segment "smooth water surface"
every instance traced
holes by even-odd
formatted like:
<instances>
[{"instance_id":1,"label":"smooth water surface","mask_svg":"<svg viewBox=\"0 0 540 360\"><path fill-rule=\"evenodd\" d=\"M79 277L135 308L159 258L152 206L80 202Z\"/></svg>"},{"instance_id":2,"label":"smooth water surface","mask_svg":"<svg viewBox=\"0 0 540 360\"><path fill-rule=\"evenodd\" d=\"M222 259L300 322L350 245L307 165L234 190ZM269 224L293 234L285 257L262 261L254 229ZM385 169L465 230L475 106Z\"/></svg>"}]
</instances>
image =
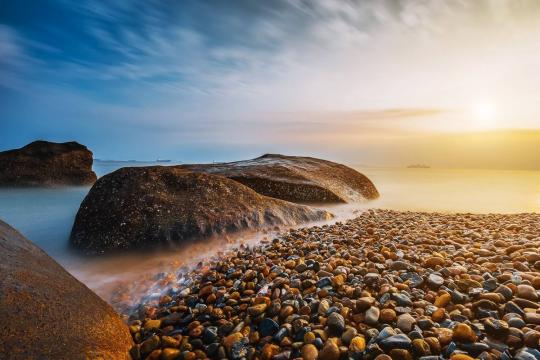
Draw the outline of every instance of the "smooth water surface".
<instances>
[{"instance_id":1,"label":"smooth water surface","mask_svg":"<svg viewBox=\"0 0 540 360\"><path fill-rule=\"evenodd\" d=\"M134 291L132 287L144 277L152 276L161 271L168 271L177 266L192 263L226 248L231 241L218 241L186 246L181 249L158 253L135 254L97 258L83 258L68 250L68 238L77 211L90 187L71 187L51 189L0 189L0 218L17 229L52 256L74 275L109 301L120 285L129 287L133 296ZM357 168L373 181L381 194L380 199L368 203L329 207L330 211L338 215L337 220L352 217L354 209L378 208L419 211L497 213L540 212L540 172L526 171L419 169L381 168ZM99 177L122 166L167 165L161 163L125 162L96 162L94 168ZM261 234L251 234L246 241L256 241L261 238ZM142 295L148 288L144 288L138 292Z\"/></svg>"},{"instance_id":2,"label":"smooth water surface","mask_svg":"<svg viewBox=\"0 0 540 360\"><path fill-rule=\"evenodd\" d=\"M480 170L438 169L400 168L365 168L359 170L369 177L374 183L381 194L380 199L368 204L372 207L399 210L423 211L436 212L497 213L540 212L540 171Z\"/></svg>"}]
</instances>

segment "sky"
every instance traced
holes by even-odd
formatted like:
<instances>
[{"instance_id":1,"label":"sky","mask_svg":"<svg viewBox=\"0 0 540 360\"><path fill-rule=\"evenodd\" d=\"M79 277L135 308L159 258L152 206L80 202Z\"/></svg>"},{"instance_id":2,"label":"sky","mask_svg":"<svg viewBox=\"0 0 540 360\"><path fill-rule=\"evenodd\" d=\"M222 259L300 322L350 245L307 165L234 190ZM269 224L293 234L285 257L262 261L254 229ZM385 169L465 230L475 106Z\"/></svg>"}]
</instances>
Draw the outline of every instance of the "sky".
<instances>
[{"instance_id":1,"label":"sky","mask_svg":"<svg viewBox=\"0 0 540 360\"><path fill-rule=\"evenodd\" d=\"M329 0L211 1L126 0L122 1L0 0L0 150L18 147L38 138L57 142L75 140L87 145L98 159L147 159L166 158L188 162L226 161L253 157L268 152L317 156L348 163L381 166L403 166L413 162L445 167L540 169L540 69L540 2L533 0L389 0L337 1Z\"/></svg>"}]
</instances>

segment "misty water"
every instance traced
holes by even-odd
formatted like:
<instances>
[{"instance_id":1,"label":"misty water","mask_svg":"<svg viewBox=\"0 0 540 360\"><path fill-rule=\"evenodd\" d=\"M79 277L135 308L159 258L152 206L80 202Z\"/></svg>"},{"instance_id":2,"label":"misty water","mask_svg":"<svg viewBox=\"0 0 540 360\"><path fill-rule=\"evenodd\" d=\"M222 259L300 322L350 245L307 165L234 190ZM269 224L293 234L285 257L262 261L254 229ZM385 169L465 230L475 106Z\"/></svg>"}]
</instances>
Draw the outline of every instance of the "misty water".
<instances>
[{"instance_id":1,"label":"misty water","mask_svg":"<svg viewBox=\"0 0 540 360\"><path fill-rule=\"evenodd\" d=\"M147 287L137 288L136 283L143 278L149 281L160 272L171 271L181 265L189 265L240 242L255 242L275 235L271 233L245 233L227 240L220 238L201 243L188 245L171 251L92 258L83 258L68 250L68 237L78 208L90 187L73 187L52 189L0 189L0 218L17 229L59 262L74 275L107 300L111 302L111 295L121 286L137 296L147 291ZM401 210L450 212L503 213L540 212L540 172L534 171L470 170L388 168L357 168L373 181L381 193L380 199L363 204L346 205L329 207L330 211L337 215L336 220L342 220L354 216L354 212L369 208L379 208ZM97 174L101 176L122 166L139 166L152 164L140 162L96 162L94 168Z\"/></svg>"}]
</instances>

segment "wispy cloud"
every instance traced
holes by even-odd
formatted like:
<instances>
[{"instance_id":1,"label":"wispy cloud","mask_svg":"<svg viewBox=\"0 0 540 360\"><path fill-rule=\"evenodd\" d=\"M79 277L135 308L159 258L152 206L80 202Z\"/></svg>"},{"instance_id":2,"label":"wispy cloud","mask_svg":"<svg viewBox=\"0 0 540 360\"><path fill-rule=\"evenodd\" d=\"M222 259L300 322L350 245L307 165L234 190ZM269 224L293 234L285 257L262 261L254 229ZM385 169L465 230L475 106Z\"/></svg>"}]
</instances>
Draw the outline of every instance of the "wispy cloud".
<instances>
[{"instance_id":1,"label":"wispy cloud","mask_svg":"<svg viewBox=\"0 0 540 360\"><path fill-rule=\"evenodd\" d=\"M523 125L537 124L536 100L540 94L536 68L540 60L539 25L540 4L535 0L509 1L374 0L369 1L286 0L253 2L127 0L123 2L47 0L56 10L37 18L3 21L5 15L0 15L0 86L15 89L25 103L40 104L33 115L53 119L70 116L73 128L78 124L92 134L104 126L111 129L141 128L141 138L152 130L170 142L241 142L247 139L267 143L291 141L290 133L310 133L302 139L313 144L324 136L339 142L349 132L352 144L362 134L378 135L437 128L462 127L466 120L447 110L459 109L478 99L491 98ZM20 110L14 102L10 109L0 109L0 116L30 125L31 109ZM50 131L62 132L51 126Z\"/></svg>"}]
</instances>

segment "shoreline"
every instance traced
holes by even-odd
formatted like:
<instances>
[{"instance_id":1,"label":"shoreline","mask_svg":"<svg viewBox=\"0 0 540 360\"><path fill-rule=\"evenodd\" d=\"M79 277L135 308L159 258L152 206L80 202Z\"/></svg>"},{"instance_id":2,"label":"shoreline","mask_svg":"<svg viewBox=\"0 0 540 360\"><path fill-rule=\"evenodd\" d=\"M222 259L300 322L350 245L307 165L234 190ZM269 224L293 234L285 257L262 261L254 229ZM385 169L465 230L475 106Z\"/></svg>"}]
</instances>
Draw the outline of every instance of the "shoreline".
<instances>
[{"instance_id":1,"label":"shoreline","mask_svg":"<svg viewBox=\"0 0 540 360\"><path fill-rule=\"evenodd\" d=\"M389 211L406 214L417 214L441 216L453 215L460 216L533 216L539 214L530 212L516 213L489 213L485 214L443 211L439 212L421 211L409 211L372 208L366 202L363 206L346 204L327 206L326 210L337 212L335 219L291 226L276 227L272 229L261 229L247 230L236 233L214 236L210 238L195 240L172 248L156 249L149 253L135 251L123 254L109 254L102 257L95 257L89 258L75 255L67 261L61 263L72 274L108 303L121 315L127 318L132 313L133 308L155 297L169 289L171 284L166 289L160 288L164 282L171 283L181 274L189 273L195 269L198 263L206 263L219 260L219 257L242 246L255 246L270 239L278 238L291 231L307 228L317 227L325 225L332 226L338 223L352 221L363 213L371 211Z\"/></svg>"},{"instance_id":2,"label":"shoreline","mask_svg":"<svg viewBox=\"0 0 540 360\"><path fill-rule=\"evenodd\" d=\"M261 244L231 250L200 264L181 278L176 287L141 305L138 312L131 316L130 329L137 345L131 350L134 358L180 356L184 358L209 357L250 358L259 354L262 359L295 357L333 359L344 356L386 359L382 354L402 359L441 355L457 359L482 358L498 358L504 354L525 356L538 353L540 334L540 256L537 250L540 245L540 214L450 214L370 209L351 219L331 225L298 228Z\"/></svg>"},{"instance_id":3,"label":"shoreline","mask_svg":"<svg viewBox=\"0 0 540 360\"><path fill-rule=\"evenodd\" d=\"M74 254L69 258L61 261L62 265L72 274L108 303L122 316L129 316L133 307L139 305L146 298L152 298L158 291L163 292L159 288L165 280L177 278L177 274L189 272L200 262L204 262L228 251L232 251L239 246L251 246L263 241L276 237L291 230L300 228L333 224L342 221L346 221L353 218L366 209L356 204L327 205L319 207L334 213L335 217L329 220L312 222L291 226L286 226L248 230L205 238L188 242L170 248L156 249L150 252L134 251L122 254L107 254L102 257L96 256L90 258ZM362 205L367 207L369 202Z\"/></svg>"}]
</instances>

